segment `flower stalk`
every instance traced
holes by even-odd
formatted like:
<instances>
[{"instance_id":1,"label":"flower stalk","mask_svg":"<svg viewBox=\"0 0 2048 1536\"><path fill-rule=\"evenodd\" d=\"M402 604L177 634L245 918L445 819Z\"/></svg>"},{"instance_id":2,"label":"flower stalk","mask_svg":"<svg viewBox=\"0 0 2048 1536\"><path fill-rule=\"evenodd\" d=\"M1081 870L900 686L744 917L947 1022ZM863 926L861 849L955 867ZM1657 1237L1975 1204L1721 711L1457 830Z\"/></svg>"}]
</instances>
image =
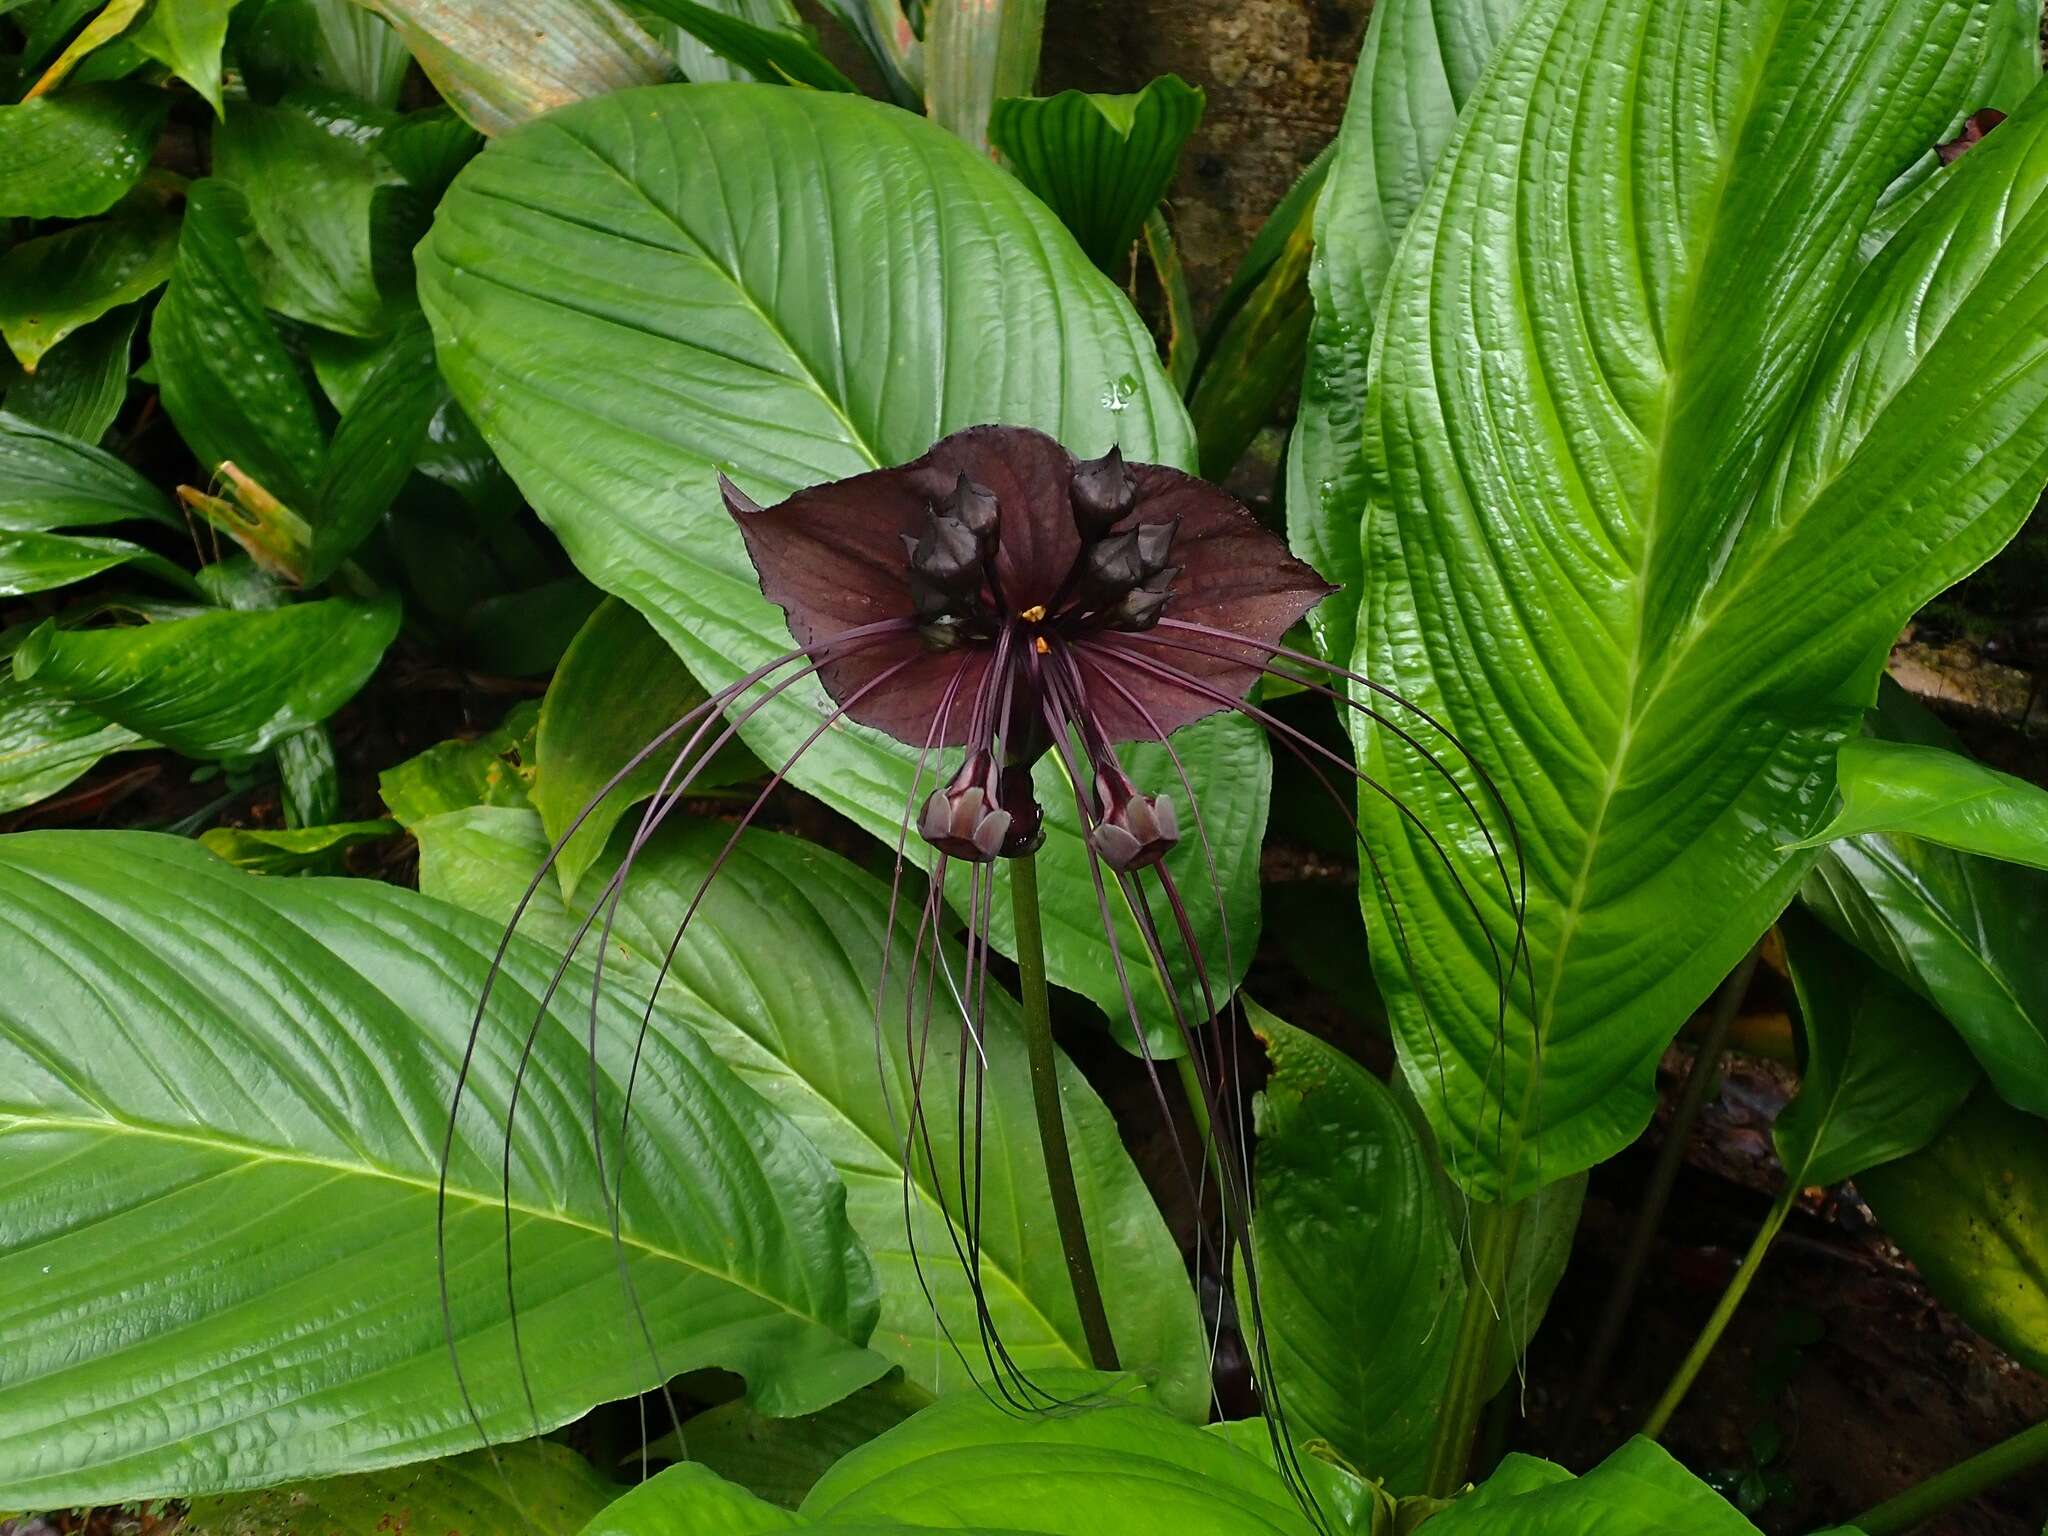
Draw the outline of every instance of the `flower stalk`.
<instances>
[{"instance_id":1,"label":"flower stalk","mask_svg":"<svg viewBox=\"0 0 2048 1536\"><path fill-rule=\"evenodd\" d=\"M1034 853L1009 860L1013 917L1021 979L1021 997L1026 1047L1038 1130L1045 1161L1049 1189L1075 1299L1092 1363L1099 1370L1114 1371L1120 1368L1085 1230L1065 1127L1051 1026Z\"/></svg>"}]
</instances>

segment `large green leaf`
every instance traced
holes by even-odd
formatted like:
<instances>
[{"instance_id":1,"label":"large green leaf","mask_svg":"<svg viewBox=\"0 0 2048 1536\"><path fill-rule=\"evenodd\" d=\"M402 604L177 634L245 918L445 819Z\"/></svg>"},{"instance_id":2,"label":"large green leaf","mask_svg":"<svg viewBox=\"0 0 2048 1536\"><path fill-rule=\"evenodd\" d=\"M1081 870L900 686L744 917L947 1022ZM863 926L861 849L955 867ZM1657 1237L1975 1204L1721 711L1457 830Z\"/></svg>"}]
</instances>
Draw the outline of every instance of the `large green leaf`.
<instances>
[{"instance_id":1,"label":"large green leaf","mask_svg":"<svg viewBox=\"0 0 2048 1536\"><path fill-rule=\"evenodd\" d=\"M436 413L449 404L446 388L434 368L432 341L417 315L410 317L375 354L365 377L350 395L332 439L314 507L313 538L307 577L317 581L350 555L376 527L427 450Z\"/></svg>"},{"instance_id":2,"label":"large green leaf","mask_svg":"<svg viewBox=\"0 0 2048 1536\"><path fill-rule=\"evenodd\" d=\"M1070 1387L1086 1405L1055 1413L1020 1414L974 1393L944 1399L843 1460L814 1487L799 1510L800 1523L825 1527L887 1525L960 1529L986 1528L1058 1536L1095 1536L1106 1531L1149 1536L1306 1536L1312 1525L1273 1469L1216 1436L1178 1422L1146 1403L1130 1399L1121 1383L1078 1377Z\"/></svg>"},{"instance_id":3,"label":"large green leaf","mask_svg":"<svg viewBox=\"0 0 2048 1536\"><path fill-rule=\"evenodd\" d=\"M492 146L457 178L419 255L420 285L446 377L521 488L592 583L633 603L709 687L726 686L791 646L781 613L766 601L714 484L721 465L750 493L771 502L800 487L915 458L948 432L991 421L1040 427L1084 455L1120 441L1127 458L1186 465L1193 455L1187 420L1136 316L1048 213L1015 182L929 123L862 99L755 85L719 84L615 95L568 109ZM1175 744L1190 765L1232 910L1232 958L1241 968L1256 937L1256 855L1270 774L1258 731L1226 720L1185 731ZM1048 764L1039 785L1054 826L1043 854L1054 977L1123 1016L1122 988L1096 926L1094 891L1073 826L1072 797ZM842 724L805 752L792 780L895 846L917 754L875 732ZM744 731L757 756L776 768L812 733L829 705L808 682L759 710ZM1214 969L1225 954L1198 839L1187 838L1171 860ZM1157 748L1135 757L1140 782L1185 799L1171 765ZM997 943L1008 945L1008 901L994 902ZM1144 954L1133 925L1121 919L1123 953ZM1144 989L1155 1026L1166 1013Z\"/></svg>"},{"instance_id":4,"label":"large green leaf","mask_svg":"<svg viewBox=\"0 0 2048 1536\"><path fill-rule=\"evenodd\" d=\"M1300 402L1290 446L1286 508L1290 541L1297 554L1347 591L1311 612L1309 622L1327 656L1344 663L1351 656L1362 573L1360 534L1366 468L1360 458L1369 365L1381 296L1397 246L1451 137L1461 109L1524 0L1379 0L1372 10L1336 148L1314 216L1314 249L1308 284L1315 304Z\"/></svg>"},{"instance_id":5,"label":"large green leaf","mask_svg":"<svg viewBox=\"0 0 2048 1536\"><path fill-rule=\"evenodd\" d=\"M536 737L536 779L531 797L550 843L569 837L555 858L555 870L565 896L572 899L582 875L602 853L613 829L629 809L678 781L669 773L676 754L696 729L695 725L646 760L598 802L598 795L650 741L705 701L705 692L674 652L634 609L617 599L605 599L570 644L542 702ZM761 772L759 765L736 740L720 752L691 783L693 791L711 788ZM704 739L708 745L724 727L714 723Z\"/></svg>"},{"instance_id":6,"label":"large green leaf","mask_svg":"<svg viewBox=\"0 0 2048 1536\"><path fill-rule=\"evenodd\" d=\"M213 134L214 174L243 192L254 229L268 252L261 273L263 306L325 330L371 337L385 329L384 302L378 288L372 250L372 205L380 189L399 180L398 173L366 144L338 133L295 106L242 103Z\"/></svg>"},{"instance_id":7,"label":"large green leaf","mask_svg":"<svg viewBox=\"0 0 2048 1536\"><path fill-rule=\"evenodd\" d=\"M142 307L134 304L117 310L81 328L63 344L42 356L35 374L18 376L5 391L5 414L89 444L98 444L124 405L129 381L132 344Z\"/></svg>"},{"instance_id":8,"label":"large green leaf","mask_svg":"<svg viewBox=\"0 0 2048 1536\"><path fill-rule=\"evenodd\" d=\"M748 1533L789 1529L799 1524L794 1515L702 1465L686 1462L672 1467L624 1495L583 1529L579 1536L744 1536Z\"/></svg>"},{"instance_id":9,"label":"large green leaf","mask_svg":"<svg viewBox=\"0 0 2048 1536\"><path fill-rule=\"evenodd\" d=\"M13 810L56 794L110 753L148 745L137 734L45 688L21 681L0 663L0 812Z\"/></svg>"},{"instance_id":10,"label":"large green leaf","mask_svg":"<svg viewBox=\"0 0 2048 1536\"><path fill-rule=\"evenodd\" d=\"M244 242L253 238L247 200L227 181L206 179L191 186L174 272L152 323L150 346L165 408L202 465L211 472L230 460L283 502L303 509L320 479L327 446L306 385L265 312Z\"/></svg>"},{"instance_id":11,"label":"large green leaf","mask_svg":"<svg viewBox=\"0 0 2048 1536\"><path fill-rule=\"evenodd\" d=\"M1886 1231L1913 1261L1938 1297L1969 1323L2035 1371L2048 1371L2048 1127L1981 1090L1921 1152L1860 1175L1858 1185Z\"/></svg>"},{"instance_id":12,"label":"large green leaf","mask_svg":"<svg viewBox=\"0 0 2048 1536\"><path fill-rule=\"evenodd\" d=\"M25 639L12 658L15 674L174 750L205 758L253 754L326 717L354 696L375 669L398 629L399 605L389 597L372 602L335 598L255 612L215 612L124 628L65 630L48 623Z\"/></svg>"},{"instance_id":13,"label":"large green leaf","mask_svg":"<svg viewBox=\"0 0 2048 1536\"><path fill-rule=\"evenodd\" d=\"M1678 1536L1755 1536L1756 1527L1654 1442L1636 1437L1582 1477L1573 1478L1562 1468L1524 1456L1510 1456L1487 1482L1429 1521L1432 1536L1618 1536L1657 1532Z\"/></svg>"},{"instance_id":14,"label":"large green leaf","mask_svg":"<svg viewBox=\"0 0 2048 1536\"><path fill-rule=\"evenodd\" d=\"M682 1427L648 1448L654 1458L694 1461L773 1504L794 1510L813 1486L841 1457L899 1424L932 1399L923 1389L902 1381L884 1381L814 1414L780 1419L767 1417L742 1400L725 1403L690 1418Z\"/></svg>"},{"instance_id":15,"label":"large green leaf","mask_svg":"<svg viewBox=\"0 0 2048 1536\"><path fill-rule=\"evenodd\" d=\"M1789 913L1780 925L1805 1031L1806 1053L1799 1092L1777 1118L1772 1135L1791 1187L1831 1185L1918 1150L1932 1140L1982 1079L1970 1051L1924 999L1806 915Z\"/></svg>"},{"instance_id":16,"label":"large green leaf","mask_svg":"<svg viewBox=\"0 0 2048 1536\"><path fill-rule=\"evenodd\" d=\"M32 833L0 841L0 891L11 985L0 999L0 1182L37 1191L0 1218L0 1487L36 1508L249 1487L375 1468L474 1447L477 1435L452 1375L436 1274L436 1181L457 1065L500 933L494 923L374 881L268 879L240 874L188 841L131 833ZM505 1264L504 1121L515 1068L554 964L545 949L512 943L471 1061L447 1187L448 1307L469 1393L494 1439L525 1435L699 1365L737 1369L771 1411L811 1411L873 1378L884 1362L857 1346L873 1323L873 1285L828 1164L682 1027L659 1030L641 1057L616 1246L587 1136L593 1107L614 1128L641 1012L626 999L600 1006L596 1080L589 1065L587 1005L566 999L539 1021L509 1152L511 1239L531 1408L512 1361ZM623 1261L659 1355L658 1371L619 1287Z\"/></svg>"},{"instance_id":17,"label":"large green leaf","mask_svg":"<svg viewBox=\"0 0 2048 1536\"><path fill-rule=\"evenodd\" d=\"M781 836L749 832L726 861L678 951L662 996L742 1078L785 1113L838 1168L848 1190L848 1215L879 1270L883 1314L870 1345L931 1391L963 1387L989 1367L976 1347L975 1310L954 1245L961 1216L957 1159L973 1152L974 1110L957 1105L962 1046L958 1017L940 1011L927 1038L918 1030L932 1154L905 1152L910 1072L904 992L915 916L901 909L879 1022L876 997L889 907L888 887L819 847ZM1035 1376L1089 1360L1046 1189L1015 1003L992 986L982 1046L988 1061L981 1108L982 1277L989 1312L1013 1360ZM1201 1326L1180 1257L1107 1112L1077 1072L1062 1061L1062 1096L1082 1205L1122 1361L1152 1380L1163 1405L1191 1418L1208 1404L1208 1369ZM418 824L422 888L503 922L509 918L546 848L531 813L485 808ZM644 985L733 828L703 822L668 826L635 862L605 965L621 986ZM560 948L574 929L550 882L537 893L520 930ZM614 866L605 861L584 878L585 905L600 896ZM935 1309L967 1356L958 1356L933 1317ZM960 975L960 951L948 944L948 964Z\"/></svg>"},{"instance_id":18,"label":"large green leaf","mask_svg":"<svg viewBox=\"0 0 2048 1536\"><path fill-rule=\"evenodd\" d=\"M390 22L447 102L478 130L495 135L567 103L665 79L666 64L653 42L613 0L363 0Z\"/></svg>"},{"instance_id":19,"label":"large green leaf","mask_svg":"<svg viewBox=\"0 0 2048 1536\"><path fill-rule=\"evenodd\" d=\"M1784 851L1819 820L1836 752L1873 694L1883 656L1913 609L2002 547L2048 477L2048 90L1961 161L1874 261L1859 267L1858 239L1876 197L1950 119L1982 53L1989 8L1937 0L1863 0L1829 8L1782 0L1734 11L1690 0L1612 9L1601 0L1541 0L1526 10L1478 89L1394 260L1376 352L1363 455L1373 469L1358 667L1458 729L1506 797L1527 863L1529 956L1500 1016L1511 916L1479 880L1466 806L1387 732L1368 738L1366 766L1422 823L1368 796L1361 817L1397 902L1369 883L1375 962L1403 1044L1403 1064L1461 1179L1488 1196L1591 1165L1633 1138L1650 1116L1657 1054L1787 901L1814 855ZM1697 71L1654 66L1711 16L1721 44ZM1457 877L1440 865L1423 829L1455 838Z\"/></svg>"},{"instance_id":20,"label":"large green leaf","mask_svg":"<svg viewBox=\"0 0 2048 1536\"><path fill-rule=\"evenodd\" d=\"M91 444L0 411L0 530L25 532L102 525L132 520L150 520L177 526L176 517L150 483L121 460Z\"/></svg>"},{"instance_id":21,"label":"large green leaf","mask_svg":"<svg viewBox=\"0 0 2048 1536\"><path fill-rule=\"evenodd\" d=\"M353 96L378 108L395 107L411 60L404 41L370 6L352 0L269 0L238 35L238 47L245 72L262 77L274 93L305 84Z\"/></svg>"},{"instance_id":22,"label":"large green leaf","mask_svg":"<svg viewBox=\"0 0 2048 1536\"><path fill-rule=\"evenodd\" d=\"M479 806L527 807L536 769L537 702L529 701L511 708L496 728L473 739L444 741L380 773L379 792L390 814L410 830L430 818Z\"/></svg>"},{"instance_id":23,"label":"large green leaf","mask_svg":"<svg viewBox=\"0 0 2048 1536\"><path fill-rule=\"evenodd\" d=\"M988 120L988 137L1018 177L1058 214L1093 261L1114 277L1123 277L1141 226L1171 185L1182 148L1202 118L1204 93L1169 73L1152 81L1134 95L1098 95L1070 89L1051 97L1018 97L996 100Z\"/></svg>"},{"instance_id":24,"label":"large green leaf","mask_svg":"<svg viewBox=\"0 0 2048 1536\"><path fill-rule=\"evenodd\" d=\"M199 1498L178 1530L185 1536L315 1536L403 1536L411 1531L430 1536L570 1536L613 1501L620 1489L597 1475L588 1462L562 1445L534 1440L490 1453L478 1452L377 1472L231 1495Z\"/></svg>"},{"instance_id":25,"label":"large green leaf","mask_svg":"<svg viewBox=\"0 0 2048 1536\"><path fill-rule=\"evenodd\" d=\"M1991 768L1957 752L1907 742L1861 739L1845 743L1838 758L1838 781L1843 806L1809 844L1869 834L1907 835L1985 857L2048 869L2048 790Z\"/></svg>"},{"instance_id":26,"label":"large green leaf","mask_svg":"<svg viewBox=\"0 0 2048 1536\"><path fill-rule=\"evenodd\" d=\"M158 212L141 212L83 225L14 246L0 260L0 332L23 367L33 372L52 348L74 331L111 310L153 292L169 276L177 245L177 220Z\"/></svg>"},{"instance_id":27,"label":"large green leaf","mask_svg":"<svg viewBox=\"0 0 2048 1536\"><path fill-rule=\"evenodd\" d=\"M1257 1106L1256 1218L1254 1240L1264 1324L1289 1429L1298 1440L1320 1439L1397 1493L1417 1492L1449 1367L1464 1287L1458 1249L1439 1189L1436 1163L1418 1125L1386 1086L1334 1048L1260 1010L1251 1016L1273 1068Z\"/></svg>"},{"instance_id":28,"label":"large green leaf","mask_svg":"<svg viewBox=\"0 0 2048 1536\"><path fill-rule=\"evenodd\" d=\"M126 84L88 85L53 96L40 96L16 105L0 105L0 217L81 218L107 212L135 182L149 163L157 133L171 101L166 93Z\"/></svg>"}]
</instances>

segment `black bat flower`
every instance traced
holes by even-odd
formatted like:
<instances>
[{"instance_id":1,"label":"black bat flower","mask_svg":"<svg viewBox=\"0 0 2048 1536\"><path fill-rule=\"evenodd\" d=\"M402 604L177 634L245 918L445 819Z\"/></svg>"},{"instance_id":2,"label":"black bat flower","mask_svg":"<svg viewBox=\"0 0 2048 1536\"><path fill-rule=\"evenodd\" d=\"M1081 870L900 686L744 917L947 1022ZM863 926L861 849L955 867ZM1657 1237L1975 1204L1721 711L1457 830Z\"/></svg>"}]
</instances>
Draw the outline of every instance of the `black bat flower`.
<instances>
[{"instance_id":1,"label":"black bat flower","mask_svg":"<svg viewBox=\"0 0 2048 1536\"><path fill-rule=\"evenodd\" d=\"M721 475L720 486L767 596L785 613L797 647L725 688L649 744L611 783L689 731L610 881L555 975L558 985L589 928L603 926L592 987L600 989L612 922L633 860L713 758L762 706L814 674L835 706L775 771L726 841L726 854L804 752L843 718L885 732L918 754L899 834L887 932L893 934L911 830L936 852L909 959L903 1025L911 1072L904 1167L936 1162L924 1114L922 1064L937 1002L957 1017L962 1081L952 1086L965 1145L970 1105L979 1106L994 861L1012 858L1035 891L1029 858L1045 836L1031 768L1050 753L1060 766L1083 831L1099 917L1141 1048L1145 1040L1131 974L1193 975L1191 992L1165 986L1208 1137L1207 1157L1180 1158L1191 1189L1213 1168L1223 1223L1221 1274L1242 1276L1253 1365L1282 1471L1303 1489L1265 1341L1250 1240L1250 1130L1234 1052L1235 1029L1208 1026L1230 1005L1223 979L1236 974L1226 919L1220 975L1202 952L1188 900L1164 859L1184 835L1196 840L1219 917L1223 893L1195 789L1170 738L1183 726L1226 709L1248 716L1304 762L1353 828L1356 787L1382 792L1343 755L1251 700L1255 683L1271 674L1358 712L1433 765L1467 811L1517 925L1514 943L1494 957L1503 1005L1521 952L1521 891L1478 808L1418 731L1462 756L1505 819L1499 796L1450 732L1379 685L1284 645L1288 630L1333 589L1226 492L1167 466L1125 463L1117 449L1085 461L1034 429L983 425L948 436L915 462L813 487L764 509ZM1072 1193L1054 1090L1045 1154L1083 1322L1097 1365L1116 1363ZM956 1254L980 1300L979 1111L974 1109L975 1150L949 1171L961 1209L950 1213ZM1013 1364L984 1302L977 1307L978 1348L990 1387L1019 1410L1055 1404ZM1125 742L1162 746L1180 793L1143 793L1114 751ZM955 974L940 938L963 884L967 933L965 974ZM1125 957L1111 913L1115 890L1135 920L1144 953ZM702 880L668 958L726 857L721 853ZM1460 872L1431 830L1407 814L1455 878ZM877 1028L893 956L881 956ZM1360 849L1391 908L1393 897L1363 842ZM1168 1102L1155 1062L1145 1054L1159 1104Z\"/></svg>"}]
</instances>

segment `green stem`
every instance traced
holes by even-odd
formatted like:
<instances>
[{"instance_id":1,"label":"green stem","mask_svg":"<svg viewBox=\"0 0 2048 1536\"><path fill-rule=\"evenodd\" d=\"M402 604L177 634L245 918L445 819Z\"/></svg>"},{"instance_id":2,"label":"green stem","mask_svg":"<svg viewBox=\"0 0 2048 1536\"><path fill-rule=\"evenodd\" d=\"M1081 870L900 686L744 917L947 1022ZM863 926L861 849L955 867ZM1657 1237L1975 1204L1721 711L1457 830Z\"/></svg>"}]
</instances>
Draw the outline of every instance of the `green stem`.
<instances>
[{"instance_id":1,"label":"green stem","mask_svg":"<svg viewBox=\"0 0 2048 1536\"><path fill-rule=\"evenodd\" d=\"M1020 971L1025 1037L1038 1130L1046 1166L1048 1185L1077 1307L1092 1362L1099 1370L1116 1371L1119 1365L1085 1231L1063 1119L1043 949L1035 855L1026 854L1009 861L1017 959Z\"/></svg>"},{"instance_id":2,"label":"green stem","mask_svg":"<svg viewBox=\"0 0 2048 1536\"><path fill-rule=\"evenodd\" d=\"M1684 1399L1752 1283L1767 1252L1790 1213L1798 1194L1797 1184L1790 1184L1772 1207L1748 1251L1713 1312L1646 1421L1642 1433L1653 1440L1659 1437Z\"/></svg>"},{"instance_id":3,"label":"green stem","mask_svg":"<svg viewBox=\"0 0 2048 1536\"><path fill-rule=\"evenodd\" d=\"M1485 1406L1494 1364L1500 1300L1505 1293L1508 1272L1527 1204L1522 1202L1510 1206L1483 1204L1472 1206L1472 1259L1446 1386L1424 1472L1424 1492L1439 1499L1451 1496L1465 1481L1475 1429Z\"/></svg>"},{"instance_id":4,"label":"green stem","mask_svg":"<svg viewBox=\"0 0 2048 1536\"><path fill-rule=\"evenodd\" d=\"M1867 1536L1901 1536L1934 1514L1985 1491L2048 1460L2048 1421L2044 1421L1929 1479L1857 1517L1851 1524Z\"/></svg>"}]
</instances>

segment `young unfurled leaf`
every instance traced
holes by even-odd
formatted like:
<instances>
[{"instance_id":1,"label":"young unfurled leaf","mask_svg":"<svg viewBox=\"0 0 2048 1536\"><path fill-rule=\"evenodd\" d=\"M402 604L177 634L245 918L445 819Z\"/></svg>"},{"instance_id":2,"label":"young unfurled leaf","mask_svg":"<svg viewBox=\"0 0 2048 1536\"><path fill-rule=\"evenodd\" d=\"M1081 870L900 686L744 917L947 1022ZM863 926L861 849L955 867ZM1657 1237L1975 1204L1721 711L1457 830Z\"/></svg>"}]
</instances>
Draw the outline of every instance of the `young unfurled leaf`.
<instances>
[{"instance_id":1,"label":"young unfurled leaf","mask_svg":"<svg viewBox=\"0 0 2048 1536\"><path fill-rule=\"evenodd\" d=\"M267 315L242 243L253 235L247 203L239 189L220 179L206 179L191 186L173 274L153 320L150 343L165 408L202 465L210 471L229 460L288 507L308 507L323 471L327 445L304 381Z\"/></svg>"},{"instance_id":2,"label":"young unfurled leaf","mask_svg":"<svg viewBox=\"0 0 2048 1536\"><path fill-rule=\"evenodd\" d=\"M484 1436L503 1444L702 1366L737 1370L767 1412L811 1412L876 1378L887 1364L861 1346L875 1322L874 1280L830 1165L666 1008L657 1008L635 1083L617 1223L585 1138L594 1110L616 1139L643 1003L612 988L599 999L595 1079L578 976L536 1017L556 957L514 938L479 1031L449 1149L445 1212L447 1332L437 1271L437 1190L455 1075L501 934L498 924L376 881L249 877L183 839L132 833L29 833L0 841L0 914L10 980L0 996L0 1176L36 1180L37 1198L0 1207L0 1302L12 1316L40 1316L59 1298L63 1326L20 1333L0 1360L0 1483L13 1501L46 1508L239 1489L364 1471L475 1447L480 1436L449 1365L451 1336ZM524 1372L511 1350L505 1247L508 1218ZM506 1125L513 1078L535 1022L515 1126ZM564 1138L545 1151L523 1134L529 1123L560 1127ZM622 1286L622 1264L639 1302L643 1334Z\"/></svg>"},{"instance_id":3,"label":"young unfurled leaf","mask_svg":"<svg viewBox=\"0 0 2048 1536\"><path fill-rule=\"evenodd\" d=\"M988 122L988 138L1023 182L1056 212L1098 267L1121 279L1140 228L1170 186L1182 148L1200 120L1204 104L1203 92L1168 74L1130 95L1099 95L1070 90L1048 98L1007 98L996 101Z\"/></svg>"},{"instance_id":4,"label":"young unfurled leaf","mask_svg":"<svg viewBox=\"0 0 2048 1536\"><path fill-rule=\"evenodd\" d=\"M335 598L255 612L218 612L115 629L64 630L48 623L25 639L13 656L14 673L175 750L201 758L241 756L264 750L284 736L324 719L356 693L374 670L398 628L399 605L390 597L371 602Z\"/></svg>"},{"instance_id":5,"label":"young unfurled leaf","mask_svg":"<svg viewBox=\"0 0 2048 1536\"><path fill-rule=\"evenodd\" d=\"M653 42L613 0L409 0L378 0L377 11L389 21L449 104L480 132L494 136L564 104L666 79L668 66Z\"/></svg>"},{"instance_id":6,"label":"young unfurled leaf","mask_svg":"<svg viewBox=\"0 0 2048 1536\"><path fill-rule=\"evenodd\" d=\"M148 0L106 0L104 7L74 38L28 90L25 99L40 98L55 90L90 53L118 37L134 20Z\"/></svg>"},{"instance_id":7,"label":"young unfurled leaf","mask_svg":"<svg viewBox=\"0 0 2048 1536\"><path fill-rule=\"evenodd\" d=\"M159 211L140 211L86 224L18 244L0 256L0 332L23 367L33 373L49 351L76 330L112 310L151 294L170 275L178 243L178 221Z\"/></svg>"},{"instance_id":8,"label":"young unfurled leaf","mask_svg":"<svg viewBox=\"0 0 2048 1536\"><path fill-rule=\"evenodd\" d=\"M1992 768L1958 752L1906 742L1858 739L1844 743L1837 760L1837 780L1844 802L1836 815L1818 834L1791 846L1808 847L1870 833L1913 837L1984 857L2048 869L2048 790Z\"/></svg>"},{"instance_id":9,"label":"young unfurled leaf","mask_svg":"<svg viewBox=\"0 0 2048 1536\"><path fill-rule=\"evenodd\" d=\"M83 218L105 213L133 186L146 168L170 100L166 93L131 84L90 85L0 108L0 217Z\"/></svg>"}]
</instances>

